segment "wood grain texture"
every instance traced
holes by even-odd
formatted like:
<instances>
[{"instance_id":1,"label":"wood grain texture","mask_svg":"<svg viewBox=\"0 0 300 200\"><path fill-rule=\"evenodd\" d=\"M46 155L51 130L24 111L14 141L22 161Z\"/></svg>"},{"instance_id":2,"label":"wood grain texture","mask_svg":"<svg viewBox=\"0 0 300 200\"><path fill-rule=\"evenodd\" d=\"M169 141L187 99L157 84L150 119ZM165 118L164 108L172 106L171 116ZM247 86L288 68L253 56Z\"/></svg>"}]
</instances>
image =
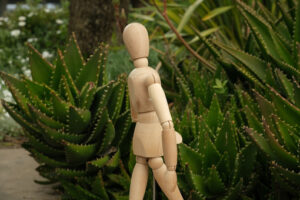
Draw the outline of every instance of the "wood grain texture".
<instances>
[{"instance_id":1,"label":"wood grain texture","mask_svg":"<svg viewBox=\"0 0 300 200\"><path fill-rule=\"evenodd\" d=\"M161 81L159 75L155 70L148 66L149 42L148 34L146 28L142 25L138 23L133 23L126 26L123 33L123 39L135 67L128 77L128 83L130 102L133 121L135 121L136 125L133 138L133 152L140 160L144 158L148 161L149 166L152 168L153 174L161 189L170 200L181 200L183 199L177 185L177 176L175 171L177 163L177 140L182 141L181 137L176 137L176 133L173 127L172 119L165 94L161 85ZM145 165L137 162L132 175L130 190L130 200L142 200L145 192L145 183L147 179ZM164 156L167 166L166 166L161 157Z\"/></svg>"}]
</instances>

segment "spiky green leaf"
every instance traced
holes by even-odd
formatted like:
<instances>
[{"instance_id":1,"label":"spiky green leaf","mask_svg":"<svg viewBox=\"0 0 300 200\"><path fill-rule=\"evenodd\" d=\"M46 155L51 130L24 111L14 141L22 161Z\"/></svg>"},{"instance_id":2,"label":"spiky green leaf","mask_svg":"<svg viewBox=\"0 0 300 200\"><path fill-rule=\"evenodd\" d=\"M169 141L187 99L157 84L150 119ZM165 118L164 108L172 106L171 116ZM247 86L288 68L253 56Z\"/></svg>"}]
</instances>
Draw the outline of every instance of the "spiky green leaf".
<instances>
[{"instance_id":1,"label":"spiky green leaf","mask_svg":"<svg viewBox=\"0 0 300 200\"><path fill-rule=\"evenodd\" d=\"M74 33L73 33L66 48L64 55L64 59L67 67L68 67L68 71L69 71L72 78L74 81L76 78L76 76L83 67L84 61L80 50L78 45L77 40Z\"/></svg>"},{"instance_id":2,"label":"spiky green leaf","mask_svg":"<svg viewBox=\"0 0 300 200\"><path fill-rule=\"evenodd\" d=\"M197 152L190 147L185 144L181 144L178 146L180 159L183 166L184 166L187 164L188 164L190 169L191 169L193 173L197 174L201 174L202 172L201 170L202 166L201 166L203 161L203 157Z\"/></svg>"},{"instance_id":3,"label":"spiky green leaf","mask_svg":"<svg viewBox=\"0 0 300 200\"><path fill-rule=\"evenodd\" d=\"M83 164L94 156L96 152L96 144L85 145L68 143L69 142L65 142L65 152L66 158L69 163L76 164Z\"/></svg>"},{"instance_id":4,"label":"spiky green leaf","mask_svg":"<svg viewBox=\"0 0 300 200\"><path fill-rule=\"evenodd\" d=\"M99 152L101 152L107 149L110 145L115 137L115 129L112 121L109 119L107 122L105 131L101 144L101 148L100 146Z\"/></svg>"},{"instance_id":5,"label":"spiky green leaf","mask_svg":"<svg viewBox=\"0 0 300 200\"><path fill-rule=\"evenodd\" d=\"M68 118L69 126L69 131L73 133L80 133L85 130L88 126L90 122L91 118L91 114L89 110L77 108L73 106L70 106L69 113L69 120Z\"/></svg>"},{"instance_id":6,"label":"spiky green leaf","mask_svg":"<svg viewBox=\"0 0 300 200\"><path fill-rule=\"evenodd\" d=\"M34 47L29 44L28 43L29 51L29 60L32 78L35 81L42 83L49 84L51 79L51 76L53 69L52 65L42 57L42 56Z\"/></svg>"}]
</instances>

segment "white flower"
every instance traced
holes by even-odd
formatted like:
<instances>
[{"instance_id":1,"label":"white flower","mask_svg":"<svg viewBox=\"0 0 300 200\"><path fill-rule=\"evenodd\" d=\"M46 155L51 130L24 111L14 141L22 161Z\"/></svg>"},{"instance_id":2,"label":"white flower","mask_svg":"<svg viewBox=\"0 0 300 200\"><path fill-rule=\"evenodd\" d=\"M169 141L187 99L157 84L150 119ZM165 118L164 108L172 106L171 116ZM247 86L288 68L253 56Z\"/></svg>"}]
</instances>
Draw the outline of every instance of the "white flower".
<instances>
[{"instance_id":1,"label":"white flower","mask_svg":"<svg viewBox=\"0 0 300 200\"><path fill-rule=\"evenodd\" d=\"M9 60L8 62L11 66L12 64L12 60Z\"/></svg>"},{"instance_id":2,"label":"white flower","mask_svg":"<svg viewBox=\"0 0 300 200\"><path fill-rule=\"evenodd\" d=\"M30 77L31 77L31 71L28 69L24 71L25 76Z\"/></svg>"},{"instance_id":3,"label":"white flower","mask_svg":"<svg viewBox=\"0 0 300 200\"><path fill-rule=\"evenodd\" d=\"M60 19L56 19L56 23L59 24L63 24L63 20Z\"/></svg>"},{"instance_id":4,"label":"white flower","mask_svg":"<svg viewBox=\"0 0 300 200\"><path fill-rule=\"evenodd\" d=\"M47 51L45 51L42 53L42 57L45 58L52 58L50 57L54 56Z\"/></svg>"},{"instance_id":5,"label":"white flower","mask_svg":"<svg viewBox=\"0 0 300 200\"><path fill-rule=\"evenodd\" d=\"M21 27L23 27L27 24L26 23L25 21L21 21L17 24Z\"/></svg>"},{"instance_id":6,"label":"white flower","mask_svg":"<svg viewBox=\"0 0 300 200\"><path fill-rule=\"evenodd\" d=\"M50 11L50 9L46 8L43 10L47 13L51 12Z\"/></svg>"},{"instance_id":7,"label":"white flower","mask_svg":"<svg viewBox=\"0 0 300 200\"><path fill-rule=\"evenodd\" d=\"M19 29L15 29L11 31L11 36L16 37L18 37L20 35L21 31Z\"/></svg>"},{"instance_id":8,"label":"white flower","mask_svg":"<svg viewBox=\"0 0 300 200\"><path fill-rule=\"evenodd\" d=\"M35 15L35 13L31 12L26 16L31 17Z\"/></svg>"},{"instance_id":9,"label":"white flower","mask_svg":"<svg viewBox=\"0 0 300 200\"><path fill-rule=\"evenodd\" d=\"M18 20L21 21L25 21L26 19L26 17L24 16L19 16Z\"/></svg>"},{"instance_id":10,"label":"white flower","mask_svg":"<svg viewBox=\"0 0 300 200\"><path fill-rule=\"evenodd\" d=\"M20 63L25 63L26 62L26 58L25 60L24 58L20 60L22 62Z\"/></svg>"},{"instance_id":11,"label":"white flower","mask_svg":"<svg viewBox=\"0 0 300 200\"><path fill-rule=\"evenodd\" d=\"M8 22L8 18L6 17L0 17L0 21Z\"/></svg>"},{"instance_id":12,"label":"white flower","mask_svg":"<svg viewBox=\"0 0 300 200\"><path fill-rule=\"evenodd\" d=\"M3 90L3 95L6 96L11 96L11 93L6 89L7 90Z\"/></svg>"},{"instance_id":13,"label":"white flower","mask_svg":"<svg viewBox=\"0 0 300 200\"><path fill-rule=\"evenodd\" d=\"M8 91L10 90L5 89L4 91L3 89L4 100L9 101L13 100L12 99L12 94Z\"/></svg>"},{"instance_id":14,"label":"white flower","mask_svg":"<svg viewBox=\"0 0 300 200\"><path fill-rule=\"evenodd\" d=\"M28 42L30 43L35 42L39 39L36 38L28 38L27 41Z\"/></svg>"},{"instance_id":15,"label":"white flower","mask_svg":"<svg viewBox=\"0 0 300 200\"><path fill-rule=\"evenodd\" d=\"M9 117L9 116L8 112L4 112L5 117Z\"/></svg>"},{"instance_id":16,"label":"white flower","mask_svg":"<svg viewBox=\"0 0 300 200\"><path fill-rule=\"evenodd\" d=\"M61 34L61 30L57 30L56 33L57 34Z\"/></svg>"},{"instance_id":17,"label":"white flower","mask_svg":"<svg viewBox=\"0 0 300 200\"><path fill-rule=\"evenodd\" d=\"M57 8L53 11L56 13L62 12L64 10L61 8Z\"/></svg>"}]
</instances>

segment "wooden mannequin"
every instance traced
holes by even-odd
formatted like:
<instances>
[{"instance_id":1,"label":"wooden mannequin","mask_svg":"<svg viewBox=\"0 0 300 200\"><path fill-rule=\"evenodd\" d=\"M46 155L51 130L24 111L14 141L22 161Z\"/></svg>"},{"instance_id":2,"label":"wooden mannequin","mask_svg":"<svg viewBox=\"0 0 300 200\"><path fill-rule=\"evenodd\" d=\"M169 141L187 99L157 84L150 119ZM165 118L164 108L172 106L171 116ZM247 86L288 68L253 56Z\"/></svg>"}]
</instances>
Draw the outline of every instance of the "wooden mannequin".
<instances>
[{"instance_id":1,"label":"wooden mannequin","mask_svg":"<svg viewBox=\"0 0 300 200\"><path fill-rule=\"evenodd\" d=\"M123 39L129 53L134 64L135 68L128 76L128 83L132 118L136 125L133 138L133 152L136 156L136 164L133 171L130 188L130 200L143 200L148 178L148 165L152 168L154 177L165 194L170 200L182 200L183 198L177 185L176 164L177 166L177 143L181 143L182 138L174 129L171 116L165 94L162 88L159 75L155 70L148 66L149 42L148 34L146 28L142 25L138 23L131 23L125 27L123 34ZM164 156L165 165L161 156Z\"/></svg>"}]
</instances>

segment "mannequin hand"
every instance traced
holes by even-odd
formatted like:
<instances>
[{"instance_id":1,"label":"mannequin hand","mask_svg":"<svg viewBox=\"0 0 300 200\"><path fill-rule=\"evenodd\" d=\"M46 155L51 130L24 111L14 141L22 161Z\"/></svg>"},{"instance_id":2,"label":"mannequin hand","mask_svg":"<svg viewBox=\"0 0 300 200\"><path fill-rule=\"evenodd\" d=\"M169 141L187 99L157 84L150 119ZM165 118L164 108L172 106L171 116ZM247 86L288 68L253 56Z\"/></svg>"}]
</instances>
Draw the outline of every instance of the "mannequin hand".
<instances>
[{"instance_id":1,"label":"mannequin hand","mask_svg":"<svg viewBox=\"0 0 300 200\"><path fill-rule=\"evenodd\" d=\"M162 124L163 129L162 134L163 150L164 154L164 158L168 171L175 171L177 163L177 151L176 136L172 121L169 121Z\"/></svg>"}]
</instances>

